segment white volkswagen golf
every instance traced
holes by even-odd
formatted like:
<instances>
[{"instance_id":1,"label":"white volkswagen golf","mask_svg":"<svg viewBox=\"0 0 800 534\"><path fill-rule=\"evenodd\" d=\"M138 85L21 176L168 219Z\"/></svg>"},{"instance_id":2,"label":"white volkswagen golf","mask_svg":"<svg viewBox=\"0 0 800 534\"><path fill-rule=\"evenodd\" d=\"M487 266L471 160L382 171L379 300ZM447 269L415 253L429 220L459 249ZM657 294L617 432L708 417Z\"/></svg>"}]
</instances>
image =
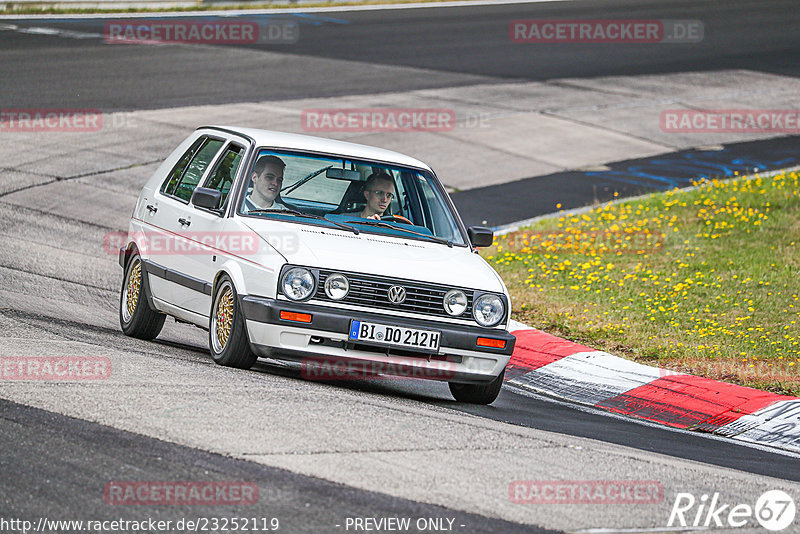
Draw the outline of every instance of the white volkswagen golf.
<instances>
[{"instance_id":1,"label":"white volkswagen golf","mask_svg":"<svg viewBox=\"0 0 800 534\"><path fill-rule=\"evenodd\" d=\"M119 260L124 272L120 301L120 322L124 334L145 340L157 337L167 316L208 330L211 355L221 365L248 369L261 357L300 361L325 379L319 369L359 369L369 373L445 380L458 401L489 404L496 399L516 340L509 332L509 295L500 277L474 250L492 244L492 231L481 227L465 228L444 188L428 165L402 154L361 145L313 137L237 127L201 127L188 137L159 167L142 190L130 222L127 244L120 250Z\"/></svg>"}]
</instances>

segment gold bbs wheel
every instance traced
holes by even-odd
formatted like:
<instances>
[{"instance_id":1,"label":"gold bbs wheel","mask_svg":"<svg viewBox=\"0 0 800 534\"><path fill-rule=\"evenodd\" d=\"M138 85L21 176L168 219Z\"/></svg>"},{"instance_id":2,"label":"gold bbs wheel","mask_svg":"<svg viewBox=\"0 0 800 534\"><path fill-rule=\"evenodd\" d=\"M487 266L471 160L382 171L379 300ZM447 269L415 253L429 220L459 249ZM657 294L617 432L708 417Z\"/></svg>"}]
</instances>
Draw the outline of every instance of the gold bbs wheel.
<instances>
[{"instance_id":1,"label":"gold bbs wheel","mask_svg":"<svg viewBox=\"0 0 800 534\"><path fill-rule=\"evenodd\" d=\"M128 273L125 283L122 303L121 307L122 317L125 322L130 322L133 315L135 313L140 294L142 282L142 272L140 259L136 258Z\"/></svg>"},{"instance_id":2,"label":"gold bbs wheel","mask_svg":"<svg viewBox=\"0 0 800 534\"><path fill-rule=\"evenodd\" d=\"M222 274L216 286L212 303L209 325L209 344L212 357L217 364L225 366L243 369L250 369L255 363L258 357L251 349L248 338L245 319L239 306L236 288L227 274Z\"/></svg>"},{"instance_id":3,"label":"gold bbs wheel","mask_svg":"<svg viewBox=\"0 0 800 534\"><path fill-rule=\"evenodd\" d=\"M148 284L146 265L134 248L128 251L130 258L126 266L120 291L119 310L120 327L125 335L145 340L151 340L159 335L167 315L150 308L150 290Z\"/></svg>"},{"instance_id":4,"label":"gold bbs wheel","mask_svg":"<svg viewBox=\"0 0 800 534\"><path fill-rule=\"evenodd\" d=\"M230 283L226 279L217 293L212 314L211 336L214 352L218 354L224 350L228 343L232 331L235 306L233 289Z\"/></svg>"}]
</instances>

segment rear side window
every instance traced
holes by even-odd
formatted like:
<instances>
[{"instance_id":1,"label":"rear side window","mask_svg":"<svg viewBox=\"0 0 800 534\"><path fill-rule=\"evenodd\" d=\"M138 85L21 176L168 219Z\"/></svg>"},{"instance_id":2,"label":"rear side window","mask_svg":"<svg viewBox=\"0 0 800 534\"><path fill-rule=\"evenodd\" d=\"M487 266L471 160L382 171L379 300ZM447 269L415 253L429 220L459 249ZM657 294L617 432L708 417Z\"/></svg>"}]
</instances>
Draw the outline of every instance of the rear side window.
<instances>
[{"instance_id":1,"label":"rear side window","mask_svg":"<svg viewBox=\"0 0 800 534\"><path fill-rule=\"evenodd\" d=\"M200 147L207 138L205 137L199 137L183 155L173 168L165 181L162 185L161 190L162 193L168 195L173 195L174 191L189 163Z\"/></svg>"},{"instance_id":2,"label":"rear side window","mask_svg":"<svg viewBox=\"0 0 800 534\"><path fill-rule=\"evenodd\" d=\"M226 148L225 152L218 161L209 178L205 187L218 190L222 192L220 206L224 205L226 197L230 190L234 178L241 162L244 148L238 145L231 144Z\"/></svg>"},{"instance_id":3,"label":"rear side window","mask_svg":"<svg viewBox=\"0 0 800 534\"><path fill-rule=\"evenodd\" d=\"M197 141L201 143L192 154L191 148L184 155L170 174L163 190L165 194L174 196L183 201L188 202L195 188L211 162L223 144L222 140L205 137ZM188 164L183 162L188 159Z\"/></svg>"}]
</instances>

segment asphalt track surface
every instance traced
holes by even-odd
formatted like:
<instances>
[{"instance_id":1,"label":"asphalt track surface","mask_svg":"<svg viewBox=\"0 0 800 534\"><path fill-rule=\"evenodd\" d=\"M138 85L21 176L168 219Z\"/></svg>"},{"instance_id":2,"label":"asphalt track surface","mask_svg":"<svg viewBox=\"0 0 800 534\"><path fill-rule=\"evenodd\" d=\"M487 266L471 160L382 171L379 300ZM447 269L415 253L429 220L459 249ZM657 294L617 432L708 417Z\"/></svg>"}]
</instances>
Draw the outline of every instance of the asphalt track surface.
<instances>
[{"instance_id":1,"label":"asphalt track surface","mask_svg":"<svg viewBox=\"0 0 800 534\"><path fill-rule=\"evenodd\" d=\"M0 400L0 444L4 451L0 464L4 475L0 484L0 506L17 516L54 518L143 520L143 513L136 507L119 507L110 514L104 498L104 480L125 480L133 475L140 480L187 480L224 481L245 480L259 487L256 504L227 507L222 514L217 506L162 506L146 515L158 521L178 521L184 518L256 517L269 519L278 518L280 531L313 533L333 530L335 525L346 525L346 517L385 517L444 518L452 520L456 529L472 532L546 533L552 531L484 517L356 489L283 470L176 445L88 422Z\"/></svg>"},{"instance_id":2,"label":"asphalt track surface","mask_svg":"<svg viewBox=\"0 0 800 534\"><path fill-rule=\"evenodd\" d=\"M734 69L746 69L795 76L800 58L800 11L793 0L761 2L734 0L726 2L681 0L636 2L601 0L486 6L330 13L291 18L299 23L300 38L296 44L248 46L269 56L255 59L227 54L224 46L144 47L106 44L100 39L75 39L0 30L0 85L3 107L89 107L105 111L149 109L193 105L334 96L509 81ZM649 44L538 44L534 47L512 43L508 36L509 22L517 18L696 19L704 24L704 40L699 43L653 46ZM107 19L56 20L3 20L24 27L63 28L101 36ZM320 59L341 60L334 64Z\"/></svg>"},{"instance_id":3,"label":"asphalt track surface","mask_svg":"<svg viewBox=\"0 0 800 534\"><path fill-rule=\"evenodd\" d=\"M499 228L535 217L552 213L557 210L570 210L613 200L618 196L623 198L680 187L689 187L701 179L730 178L736 175L792 167L800 164L800 136L787 136L765 140L731 143L713 150L691 149L668 154L611 163L606 170L572 170L458 192L451 195L466 226L481 225ZM487 206L503 206L503 209L487 209Z\"/></svg>"},{"instance_id":4,"label":"asphalt track surface","mask_svg":"<svg viewBox=\"0 0 800 534\"><path fill-rule=\"evenodd\" d=\"M367 93L505 81L732 68L748 68L797 77L800 60L800 15L795 2L726 2L648 2L636 4L614 1L370 12L307 18L301 29L302 39L297 45L253 47L255 53L274 54L271 68L254 71L244 59L229 61L223 47L112 47L94 39L72 39L0 30L0 91L3 107L92 107L106 111L148 109L183 105ZM254 479L268 496L258 512L287 518L295 531L319 532L347 516L450 516L469 525L468 532L537 532L541 530L349 487L255 463L230 458L2 400L0 404L0 469L0 508L18 515L68 515L76 510L98 519L107 515L98 481L124 477L142 480ZM460 411L518 426L594 440L784 480L800 481L796 457L578 410L566 405L505 390L492 407L462 406L447 399L439 385L378 383L367 381L336 385L342 390L413 402L425 407ZM707 36L701 46L673 45L668 54L652 54L652 47L545 46L532 51L507 42L507 21L517 18L575 18L580 17L701 19ZM99 346L124 347L130 342L114 329L97 329L89 320L65 321L46 311L36 314L4 301L0 306L4 329L34 338L42 332L72 339L93 339ZM188 327L172 327L181 333L153 346L175 358L206 362L202 335ZM589 194L589 179L583 188L559 188L560 177L550 177L550 185L534 191L545 213L555 197L569 206L585 204ZM53 21L46 25L86 32L102 32L102 21ZM88 292L103 294L97 314L113 315L114 293L87 283ZM260 364L253 374L298 379L295 371ZM37 271L23 261L14 266L6 257L3 269ZM186 516L186 509L156 511L165 518ZM781 143L796 146L793 139L766 143L758 149L767 152ZM141 518L141 511L114 511L115 516ZM335 66L316 62L317 58L343 60ZM210 515L215 511L191 508L192 515ZM20 27L42 25L41 21L19 21ZM405 68L424 69L412 77ZM492 223L512 222L516 214ZM50 219L42 219L44 232Z\"/></svg>"}]
</instances>

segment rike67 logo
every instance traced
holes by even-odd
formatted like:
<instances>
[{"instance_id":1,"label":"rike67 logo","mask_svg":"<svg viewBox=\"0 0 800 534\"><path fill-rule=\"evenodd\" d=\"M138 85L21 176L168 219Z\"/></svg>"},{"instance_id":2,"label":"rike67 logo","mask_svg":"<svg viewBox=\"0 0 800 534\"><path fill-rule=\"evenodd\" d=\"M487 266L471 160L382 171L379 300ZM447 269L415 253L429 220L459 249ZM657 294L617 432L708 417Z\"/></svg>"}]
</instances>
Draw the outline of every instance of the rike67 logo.
<instances>
[{"instance_id":1,"label":"rike67 logo","mask_svg":"<svg viewBox=\"0 0 800 534\"><path fill-rule=\"evenodd\" d=\"M669 518L667 527L742 527L748 524L753 518L765 529L775 532L784 530L793 524L796 513L796 506L792 497L782 490L770 490L761 495L753 507L749 504L737 504L727 503L720 499L720 494L715 492L712 496L703 493L698 500L692 493L677 493Z\"/></svg>"}]
</instances>

